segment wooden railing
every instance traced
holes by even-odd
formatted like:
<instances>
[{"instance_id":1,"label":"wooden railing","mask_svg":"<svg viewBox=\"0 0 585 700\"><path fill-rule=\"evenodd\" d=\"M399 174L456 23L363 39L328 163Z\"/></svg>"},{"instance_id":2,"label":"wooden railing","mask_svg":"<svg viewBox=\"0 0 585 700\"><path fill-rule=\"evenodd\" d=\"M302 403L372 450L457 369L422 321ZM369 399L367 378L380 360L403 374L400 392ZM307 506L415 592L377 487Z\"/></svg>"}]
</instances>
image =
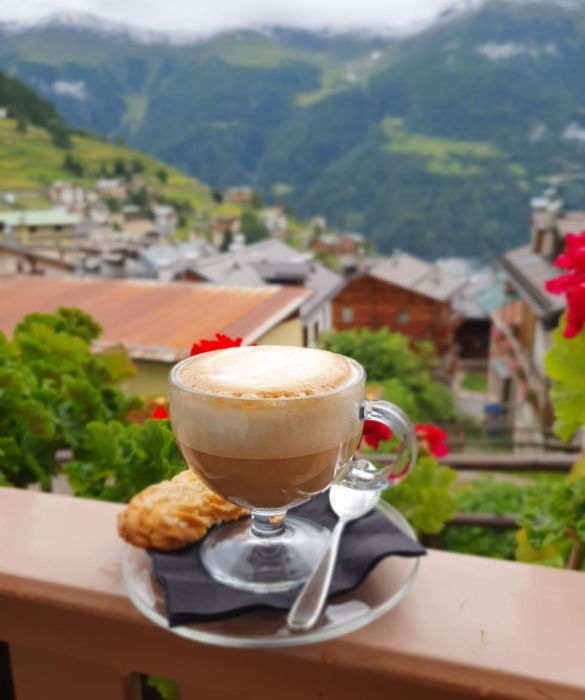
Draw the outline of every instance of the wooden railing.
<instances>
[{"instance_id":1,"label":"wooden railing","mask_svg":"<svg viewBox=\"0 0 585 700\"><path fill-rule=\"evenodd\" d=\"M178 680L183 700L318 700L388 700L456 700L460 698L500 698L572 700L585 697L583 650L585 646L585 607L582 603L585 578L578 573L433 551L422 561L419 575L404 601L386 616L358 632L326 643L280 651L234 650L190 642L148 622L128 601L120 583L119 562L123 546L114 529L119 505L9 489L0 489L0 640L8 643L12 680L17 700L135 700L139 695L137 673L148 673Z\"/></svg>"},{"instance_id":2,"label":"wooden railing","mask_svg":"<svg viewBox=\"0 0 585 700\"><path fill-rule=\"evenodd\" d=\"M574 453L565 454L561 453L529 454L523 453L509 454L461 453L459 454L450 454L439 461L452 467L458 471L475 471L498 472L514 471L531 472L537 471L560 472L568 472L571 466L579 459L578 454ZM374 463L385 464L393 461L393 456L388 454L365 454L365 458Z\"/></svg>"}]
</instances>

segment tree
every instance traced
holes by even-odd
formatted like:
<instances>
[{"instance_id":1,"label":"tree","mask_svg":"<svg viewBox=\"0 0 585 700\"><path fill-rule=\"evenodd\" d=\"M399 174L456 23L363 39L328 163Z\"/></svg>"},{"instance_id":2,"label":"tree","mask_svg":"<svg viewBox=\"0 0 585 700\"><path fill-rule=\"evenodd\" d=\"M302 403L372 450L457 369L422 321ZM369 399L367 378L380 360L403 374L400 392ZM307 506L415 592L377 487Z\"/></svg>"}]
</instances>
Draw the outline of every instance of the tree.
<instances>
[{"instance_id":1,"label":"tree","mask_svg":"<svg viewBox=\"0 0 585 700\"><path fill-rule=\"evenodd\" d=\"M219 249L219 252L227 252L230 248L233 241L233 234L231 230L227 229L224 233L222 242Z\"/></svg>"},{"instance_id":2,"label":"tree","mask_svg":"<svg viewBox=\"0 0 585 700\"><path fill-rule=\"evenodd\" d=\"M407 412L411 419L417 422L448 422L456 417L453 396L448 388L432 378L432 371L437 363L431 344L427 342L413 343L408 337L398 333L392 333L387 329L372 331L368 329L357 329L340 332L331 332L323 334L320 338L320 342L325 349L353 358L365 368L368 381L381 385L383 398L398 404Z\"/></svg>"},{"instance_id":3,"label":"tree","mask_svg":"<svg viewBox=\"0 0 585 700\"><path fill-rule=\"evenodd\" d=\"M148 191L144 185L137 190L130 192L128 196L128 200L130 203L142 208L146 208L148 206L150 197Z\"/></svg>"},{"instance_id":4,"label":"tree","mask_svg":"<svg viewBox=\"0 0 585 700\"><path fill-rule=\"evenodd\" d=\"M143 161L137 158L134 158L131 163L132 167L132 171L135 173L140 173L144 172L145 168Z\"/></svg>"},{"instance_id":5,"label":"tree","mask_svg":"<svg viewBox=\"0 0 585 700\"><path fill-rule=\"evenodd\" d=\"M246 243L253 243L265 239L269 237L269 232L266 226L259 218L256 213L251 210L245 210L241 216L241 230L245 237Z\"/></svg>"},{"instance_id":6,"label":"tree","mask_svg":"<svg viewBox=\"0 0 585 700\"><path fill-rule=\"evenodd\" d=\"M259 190L255 189L252 191L251 205L253 209L261 209L263 206L263 201L262 196Z\"/></svg>"},{"instance_id":7,"label":"tree","mask_svg":"<svg viewBox=\"0 0 585 700\"><path fill-rule=\"evenodd\" d=\"M83 173L83 166L81 162L75 159L73 155L68 152L65 156L63 162L63 169L67 170L77 177L82 177Z\"/></svg>"},{"instance_id":8,"label":"tree","mask_svg":"<svg viewBox=\"0 0 585 700\"><path fill-rule=\"evenodd\" d=\"M163 168L160 168L156 170L156 176L161 184L166 184L168 177L167 171Z\"/></svg>"},{"instance_id":9,"label":"tree","mask_svg":"<svg viewBox=\"0 0 585 700\"><path fill-rule=\"evenodd\" d=\"M110 196L106 196L104 201L108 208L111 213L118 213L121 209L121 204L117 198Z\"/></svg>"},{"instance_id":10,"label":"tree","mask_svg":"<svg viewBox=\"0 0 585 700\"><path fill-rule=\"evenodd\" d=\"M115 177L126 177L127 173L127 168L126 164L124 160L120 158L116 158L114 162L113 170Z\"/></svg>"},{"instance_id":11,"label":"tree","mask_svg":"<svg viewBox=\"0 0 585 700\"><path fill-rule=\"evenodd\" d=\"M57 148L68 149L71 145L71 137L69 128L63 124L56 122L58 123L53 123L49 129L52 137L52 142Z\"/></svg>"},{"instance_id":12,"label":"tree","mask_svg":"<svg viewBox=\"0 0 585 700\"><path fill-rule=\"evenodd\" d=\"M16 130L21 133L26 133L28 128L27 120L22 116L20 114L17 119Z\"/></svg>"},{"instance_id":13,"label":"tree","mask_svg":"<svg viewBox=\"0 0 585 700\"><path fill-rule=\"evenodd\" d=\"M135 397L127 397L114 385L117 381L134 373L134 368L123 348L116 348L96 354L91 352L91 342L101 335L101 327L87 315L77 309L61 308L54 314L30 314L15 328L12 342L0 332L0 473L3 482L19 487L38 482L44 490L50 489L50 478L57 470L56 451L66 447L75 449L85 441L87 423L93 421L123 420L126 412L142 403Z\"/></svg>"},{"instance_id":14,"label":"tree","mask_svg":"<svg viewBox=\"0 0 585 700\"><path fill-rule=\"evenodd\" d=\"M322 234L322 230L320 226L316 225L312 227L310 236L309 240L309 244L310 246L317 242L320 238Z\"/></svg>"}]
</instances>

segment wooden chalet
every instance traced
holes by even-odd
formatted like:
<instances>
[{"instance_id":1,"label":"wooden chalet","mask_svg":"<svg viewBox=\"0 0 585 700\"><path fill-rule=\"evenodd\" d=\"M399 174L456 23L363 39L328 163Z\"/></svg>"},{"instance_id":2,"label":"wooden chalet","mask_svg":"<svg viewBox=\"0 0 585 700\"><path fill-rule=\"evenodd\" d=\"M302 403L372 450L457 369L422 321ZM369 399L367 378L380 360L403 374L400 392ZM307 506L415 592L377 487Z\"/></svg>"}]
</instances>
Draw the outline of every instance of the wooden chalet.
<instances>
[{"instance_id":1,"label":"wooden chalet","mask_svg":"<svg viewBox=\"0 0 585 700\"><path fill-rule=\"evenodd\" d=\"M453 334L463 319L453 311L452 298L465 282L444 273L438 266L430 264L405 253L395 252L390 258L370 260L363 270L352 278L333 300L333 325L337 331L363 327L375 330L385 328L402 333L416 340L432 340L439 355L445 355L453 346Z\"/></svg>"}]
</instances>

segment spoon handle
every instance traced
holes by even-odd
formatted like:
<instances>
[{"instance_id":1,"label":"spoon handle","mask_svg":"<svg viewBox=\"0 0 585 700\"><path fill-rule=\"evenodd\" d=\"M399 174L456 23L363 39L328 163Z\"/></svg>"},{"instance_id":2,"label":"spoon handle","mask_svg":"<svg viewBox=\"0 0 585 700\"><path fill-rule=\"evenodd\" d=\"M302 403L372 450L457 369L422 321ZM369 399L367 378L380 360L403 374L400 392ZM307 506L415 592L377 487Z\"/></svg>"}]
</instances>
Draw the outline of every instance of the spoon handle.
<instances>
[{"instance_id":1,"label":"spoon handle","mask_svg":"<svg viewBox=\"0 0 585 700\"><path fill-rule=\"evenodd\" d=\"M306 631L315 626L321 615L330 585L337 555L342 532L346 522L340 518L335 527L330 539L314 571L304 585L288 615L287 622L289 629L296 631Z\"/></svg>"}]
</instances>

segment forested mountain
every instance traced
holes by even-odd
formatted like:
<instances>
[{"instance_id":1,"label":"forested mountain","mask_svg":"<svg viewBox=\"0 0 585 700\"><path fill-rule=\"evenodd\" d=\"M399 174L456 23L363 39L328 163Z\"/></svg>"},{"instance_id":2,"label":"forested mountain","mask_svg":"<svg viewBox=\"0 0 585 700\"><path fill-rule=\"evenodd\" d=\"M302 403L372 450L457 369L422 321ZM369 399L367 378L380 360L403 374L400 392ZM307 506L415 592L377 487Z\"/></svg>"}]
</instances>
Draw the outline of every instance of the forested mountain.
<instances>
[{"instance_id":1,"label":"forested mountain","mask_svg":"<svg viewBox=\"0 0 585 700\"><path fill-rule=\"evenodd\" d=\"M0 105L8 110L9 116L15 119L23 119L37 126L49 128L57 124L65 126L62 118L50 102L41 98L31 89L15 78L0 73Z\"/></svg>"},{"instance_id":2,"label":"forested mountain","mask_svg":"<svg viewBox=\"0 0 585 700\"><path fill-rule=\"evenodd\" d=\"M70 123L95 129L110 137L119 136L217 187L239 184L260 185L265 197L291 204L301 215L324 214L335 225L368 233L383 252L396 246L431 258L440 255L489 255L523 241L527 235L530 198L552 182L559 183L570 206L585 206L585 1L491 0L453 13L420 32L406 37L337 36L282 29L236 32L205 40L177 43L153 35L146 37L123 30L55 21L28 27L0 26L0 68L16 74L53 102Z\"/></svg>"}]
</instances>

